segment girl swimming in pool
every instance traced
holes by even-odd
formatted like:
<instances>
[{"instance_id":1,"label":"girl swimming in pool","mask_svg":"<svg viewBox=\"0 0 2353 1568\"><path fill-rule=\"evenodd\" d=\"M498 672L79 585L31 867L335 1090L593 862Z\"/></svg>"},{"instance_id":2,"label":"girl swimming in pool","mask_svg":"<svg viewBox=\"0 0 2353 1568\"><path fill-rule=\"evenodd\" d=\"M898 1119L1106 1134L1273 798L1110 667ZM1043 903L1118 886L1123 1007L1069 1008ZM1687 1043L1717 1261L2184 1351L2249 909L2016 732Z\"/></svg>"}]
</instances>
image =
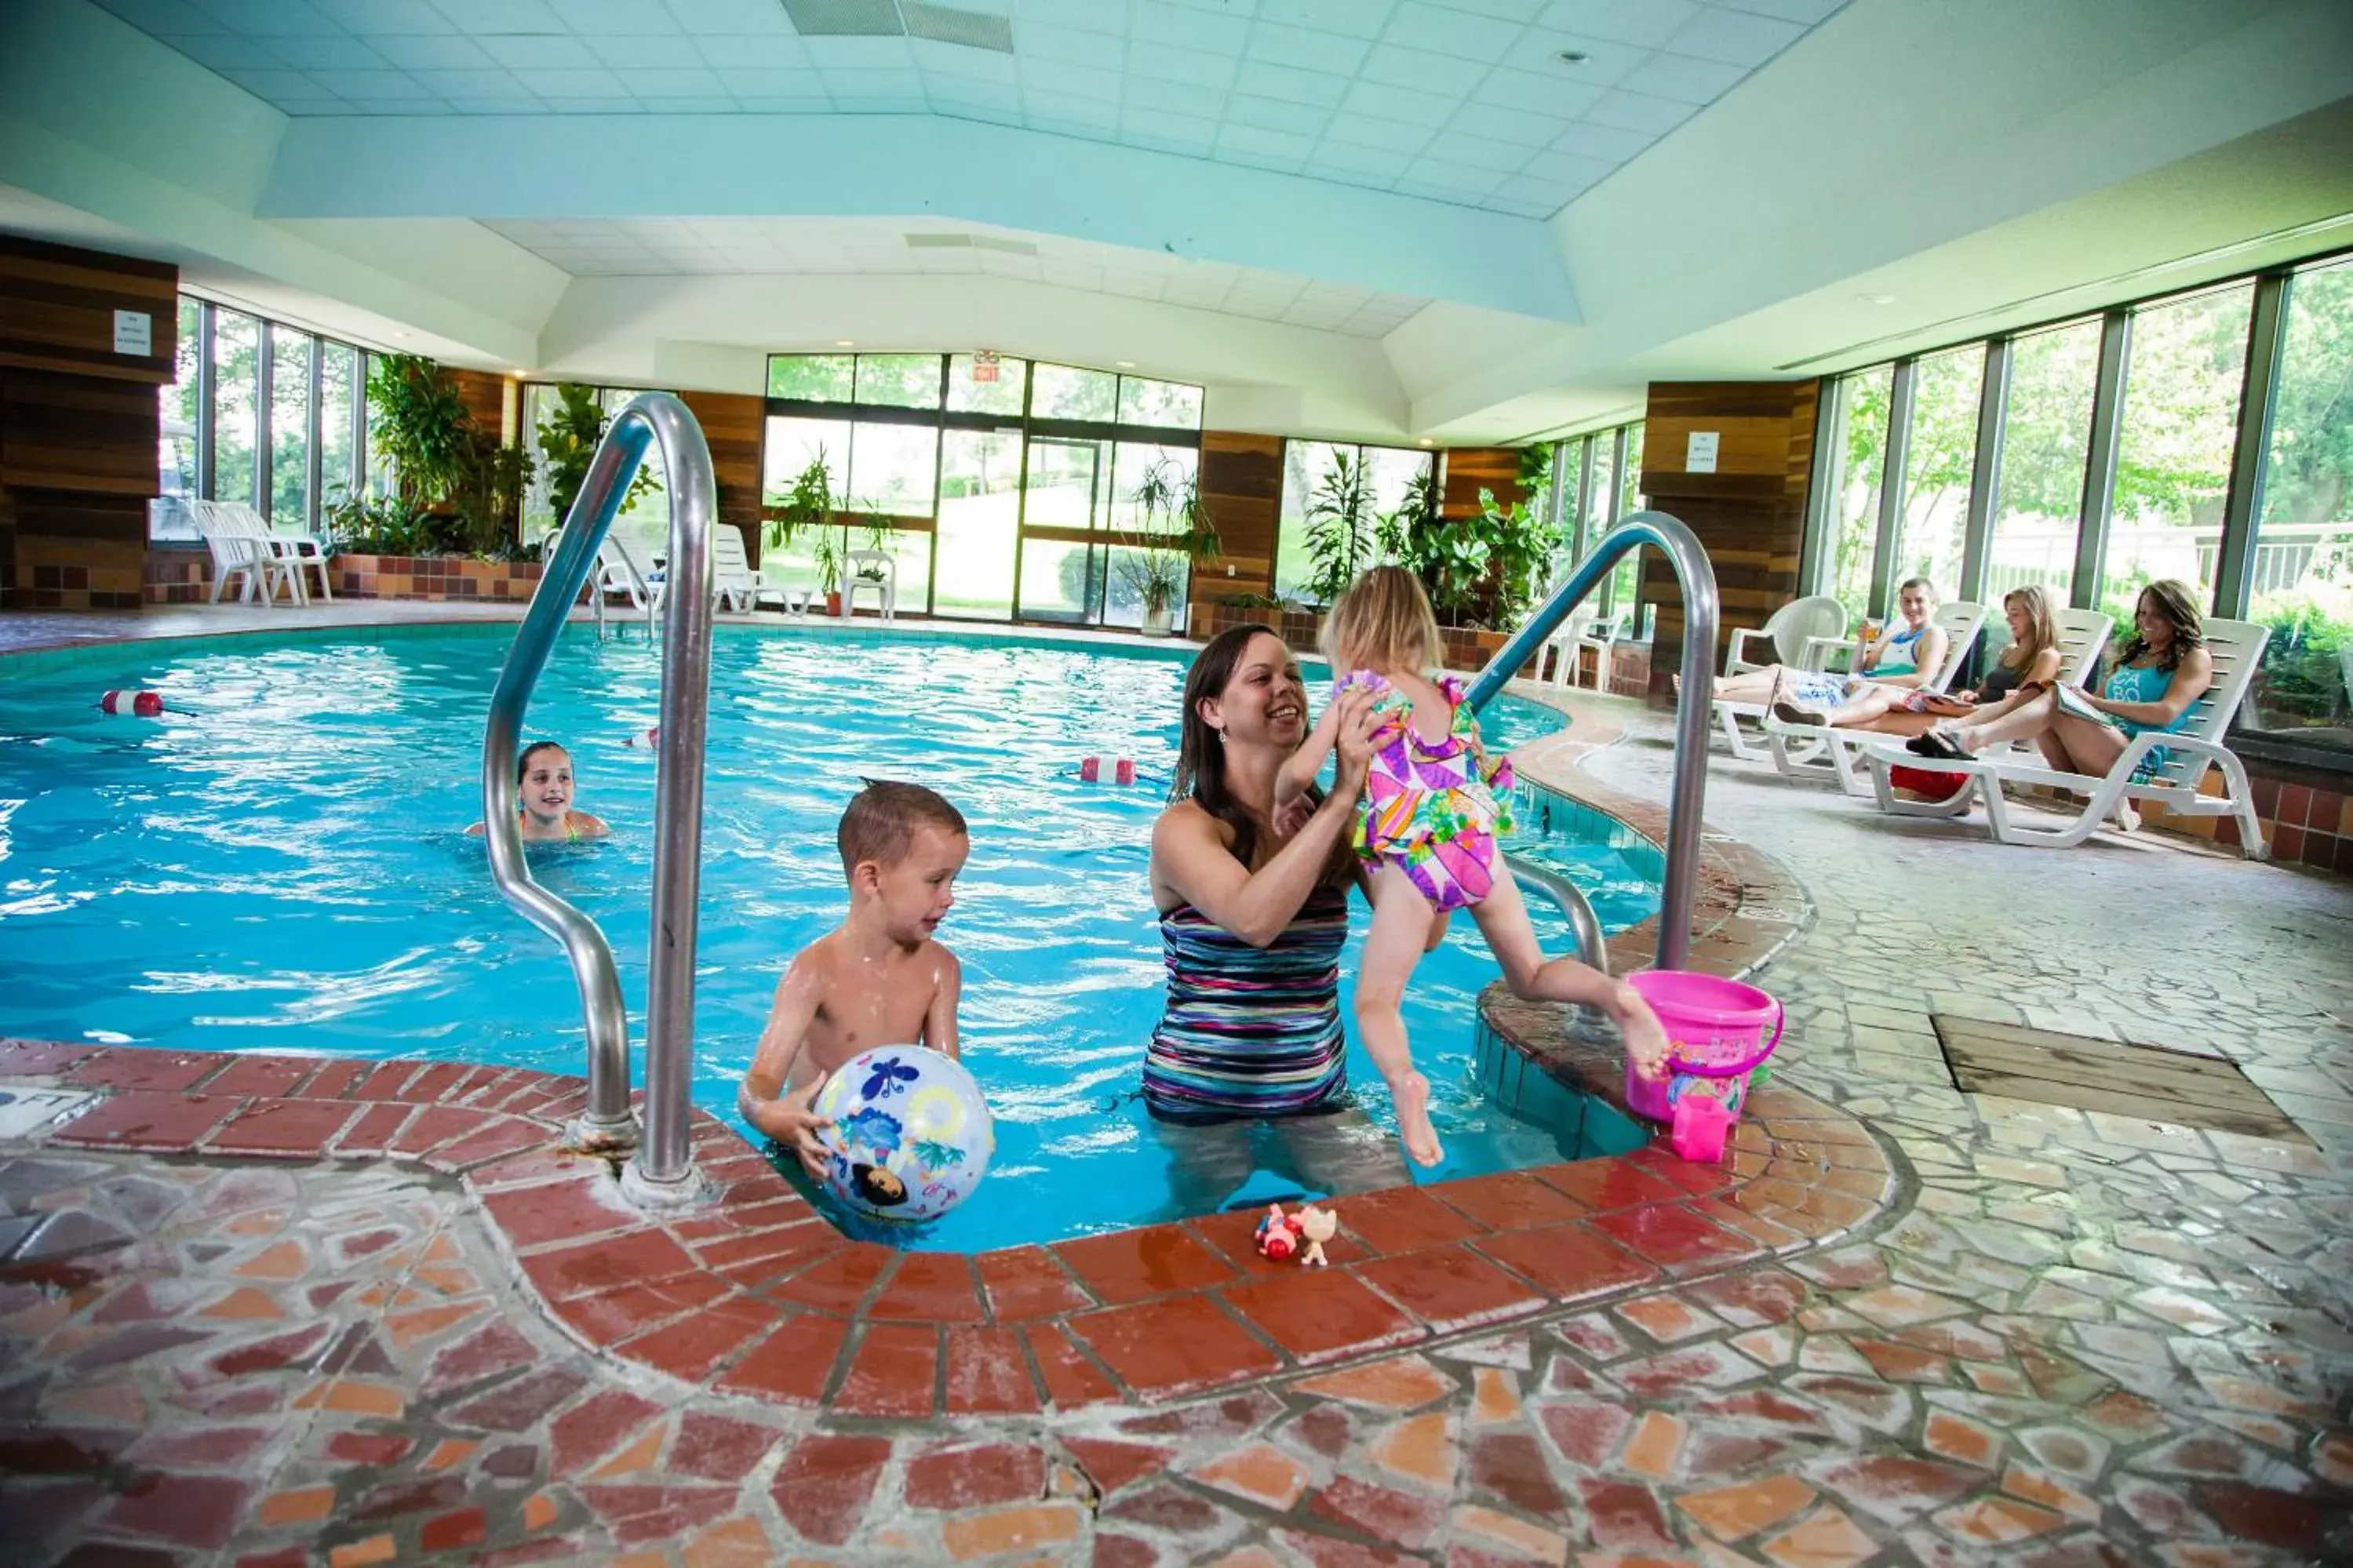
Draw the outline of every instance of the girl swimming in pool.
<instances>
[{"instance_id":1,"label":"girl swimming in pool","mask_svg":"<svg viewBox=\"0 0 2353 1568\"><path fill-rule=\"evenodd\" d=\"M1444 1154L1428 1114L1429 1084L1414 1068L1400 1011L1404 986L1452 910L1468 908L1517 997L1598 1006L1618 1021L1630 1057L1649 1075L1663 1066L1668 1044L1659 1022L1639 993L1572 958L1545 959L1496 837L1509 829L1510 763L1487 755L1460 680L1441 674L1442 648L1431 606L1417 577L1402 567L1386 564L1367 571L1334 605L1325 631L1326 650L1339 674L1331 705L1277 780L1277 816L1308 792L1336 740L1341 695L1361 690L1373 696L1375 714L1386 716L1356 816L1351 839L1366 869L1374 916L1356 986L1355 1008L1360 1037L1391 1090L1407 1153L1421 1166L1436 1165Z\"/></svg>"},{"instance_id":2,"label":"girl swimming in pool","mask_svg":"<svg viewBox=\"0 0 2353 1568\"><path fill-rule=\"evenodd\" d=\"M563 746L552 742L540 742L524 749L517 763L520 799L521 837L528 843L592 841L608 836L608 826L594 816L572 808L575 788L571 759ZM485 826L478 821L467 830L470 836L481 836Z\"/></svg>"}]
</instances>

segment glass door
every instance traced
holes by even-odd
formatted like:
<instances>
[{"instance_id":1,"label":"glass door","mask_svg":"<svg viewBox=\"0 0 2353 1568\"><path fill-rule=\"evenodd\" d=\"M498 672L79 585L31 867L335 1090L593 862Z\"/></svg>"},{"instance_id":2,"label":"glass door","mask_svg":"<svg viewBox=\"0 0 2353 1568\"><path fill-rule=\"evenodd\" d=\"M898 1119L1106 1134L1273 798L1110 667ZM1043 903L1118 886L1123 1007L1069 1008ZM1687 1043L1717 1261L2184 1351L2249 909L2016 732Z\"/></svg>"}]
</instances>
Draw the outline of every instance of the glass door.
<instances>
[{"instance_id":1,"label":"glass door","mask_svg":"<svg viewBox=\"0 0 2353 1568\"><path fill-rule=\"evenodd\" d=\"M933 609L941 616L1010 620L1014 612L1016 557L1023 490L1021 480L1021 437L1019 432L951 429L942 432L936 539L938 543Z\"/></svg>"},{"instance_id":2,"label":"glass door","mask_svg":"<svg viewBox=\"0 0 2353 1568\"><path fill-rule=\"evenodd\" d=\"M1021 514L1018 613L1023 618L1083 624L1102 621L1108 552L1100 533L1106 526L1111 442L1102 440L1038 436L1029 442Z\"/></svg>"}]
</instances>

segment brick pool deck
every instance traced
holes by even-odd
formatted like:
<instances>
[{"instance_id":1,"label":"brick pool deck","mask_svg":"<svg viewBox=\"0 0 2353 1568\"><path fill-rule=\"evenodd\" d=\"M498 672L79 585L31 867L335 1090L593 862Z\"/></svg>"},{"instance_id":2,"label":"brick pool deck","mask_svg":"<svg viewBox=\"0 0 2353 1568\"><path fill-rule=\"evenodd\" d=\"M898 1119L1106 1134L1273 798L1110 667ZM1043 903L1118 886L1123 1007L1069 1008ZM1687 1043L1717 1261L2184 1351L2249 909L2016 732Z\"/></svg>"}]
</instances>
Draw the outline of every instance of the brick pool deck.
<instances>
[{"instance_id":1,"label":"brick pool deck","mask_svg":"<svg viewBox=\"0 0 2353 1568\"><path fill-rule=\"evenodd\" d=\"M617 1202L609 1166L557 1146L578 1080L506 1069L5 1043L0 1080L102 1089L96 1107L0 1159L0 1505L11 1561L368 1563L398 1561L1276 1563L2207 1563L2322 1562L2352 1553L2353 901L2337 883L2135 839L2054 856L1917 830L1717 762L1697 958L1725 973L1760 964L1792 1012L1784 1061L1721 1170L1639 1154L1337 1200L1345 1235L1323 1274L1258 1260L1239 1215L981 1256L902 1254L842 1239L727 1127L702 1119L695 1145L723 1202L651 1222ZM1925 1026L1929 1009L2201 1047L2237 1059L2295 1116L2311 1143L2265 1142L1955 1092ZM1578 728L1519 753L1531 775L1652 830L1663 779L1658 721L1627 705L1580 706ZM1557 1018L1490 994L1489 1022L1566 1075L1595 1083L1608 1069L1563 1045ZM2193 909L2196 950L2150 937L2152 912ZM1648 955L1640 931L1612 944L1621 966Z\"/></svg>"}]
</instances>

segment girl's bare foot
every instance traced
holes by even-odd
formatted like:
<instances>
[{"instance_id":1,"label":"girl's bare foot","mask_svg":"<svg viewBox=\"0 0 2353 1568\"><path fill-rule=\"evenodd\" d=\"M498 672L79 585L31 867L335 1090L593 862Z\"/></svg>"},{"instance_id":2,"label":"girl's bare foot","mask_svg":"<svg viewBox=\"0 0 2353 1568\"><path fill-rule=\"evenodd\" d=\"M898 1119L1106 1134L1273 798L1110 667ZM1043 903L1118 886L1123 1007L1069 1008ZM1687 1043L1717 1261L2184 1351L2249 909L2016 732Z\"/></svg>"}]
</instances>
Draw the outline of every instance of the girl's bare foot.
<instances>
[{"instance_id":1,"label":"girl's bare foot","mask_svg":"<svg viewBox=\"0 0 2353 1568\"><path fill-rule=\"evenodd\" d=\"M1410 1070L1389 1081L1403 1142L1409 1158L1423 1167L1436 1166L1443 1158L1441 1144L1428 1114L1429 1085L1422 1074Z\"/></svg>"},{"instance_id":2,"label":"girl's bare foot","mask_svg":"<svg viewBox=\"0 0 2353 1568\"><path fill-rule=\"evenodd\" d=\"M1670 678L1671 690L1673 696L1679 700L1682 693L1682 679L1679 672L1671 672Z\"/></svg>"}]
</instances>

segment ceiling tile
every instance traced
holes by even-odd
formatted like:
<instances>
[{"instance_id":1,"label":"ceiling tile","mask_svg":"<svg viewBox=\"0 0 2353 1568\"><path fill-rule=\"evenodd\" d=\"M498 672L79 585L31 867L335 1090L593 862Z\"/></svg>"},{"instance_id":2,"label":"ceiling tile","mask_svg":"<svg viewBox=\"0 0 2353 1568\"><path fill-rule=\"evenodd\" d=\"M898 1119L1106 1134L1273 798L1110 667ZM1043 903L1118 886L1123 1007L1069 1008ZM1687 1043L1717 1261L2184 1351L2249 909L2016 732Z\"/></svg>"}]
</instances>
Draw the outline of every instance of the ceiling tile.
<instances>
[{"instance_id":1,"label":"ceiling tile","mask_svg":"<svg viewBox=\"0 0 2353 1568\"><path fill-rule=\"evenodd\" d=\"M678 23L659 0L557 0L559 14L571 29L584 35L652 35L673 34L680 30Z\"/></svg>"},{"instance_id":2,"label":"ceiling tile","mask_svg":"<svg viewBox=\"0 0 2353 1568\"><path fill-rule=\"evenodd\" d=\"M1400 184L1437 185L1471 194L1483 194L1495 188L1507 176L1504 171L1476 167L1424 155L1409 166Z\"/></svg>"},{"instance_id":3,"label":"ceiling tile","mask_svg":"<svg viewBox=\"0 0 2353 1568\"><path fill-rule=\"evenodd\" d=\"M596 68L601 64L582 39L567 35L510 35L477 36L477 41L497 64L512 68L556 69Z\"/></svg>"},{"instance_id":4,"label":"ceiling tile","mask_svg":"<svg viewBox=\"0 0 2353 1568\"><path fill-rule=\"evenodd\" d=\"M1718 4L1727 4L1733 8L1810 26L1822 22L1844 5L1847 0L1718 0Z\"/></svg>"},{"instance_id":5,"label":"ceiling tile","mask_svg":"<svg viewBox=\"0 0 2353 1568\"><path fill-rule=\"evenodd\" d=\"M1691 0L1555 0L1537 19L1540 26L1614 41L1657 47L1696 16L1701 7Z\"/></svg>"},{"instance_id":6,"label":"ceiling tile","mask_svg":"<svg viewBox=\"0 0 2353 1568\"><path fill-rule=\"evenodd\" d=\"M643 112L635 98L626 94L603 94L599 95L565 96L549 95L543 100L549 111L561 114L602 115L636 115Z\"/></svg>"},{"instance_id":7,"label":"ceiling tile","mask_svg":"<svg viewBox=\"0 0 2353 1568\"><path fill-rule=\"evenodd\" d=\"M265 45L286 66L311 72L332 72L352 70L385 70L392 68L390 62L360 40L347 37L270 37Z\"/></svg>"},{"instance_id":8,"label":"ceiling tile","mask_svg":"<svg viewBox=\"0 0 2353 1568\"><path fill-rule=\"evenodd\" d=\"M1707 104L1739 82L1747 73L1741 68L1662 52L1625 77L1621 85L1627 89L1697 105Z\"/></svg>"},{"instance_id":9,"label":"ceiling tile","mask_svg":"<svg viewBox=\"0 0 2353 1568\"><path fill-rule=\"evenodd\" d=\"M1130 78L1126 84L1125 99L1128 103L1147 109L1183 114L1199 114L1214 110L1221 111L1222 94L1206 90L1198 86L1145 79Z\"/></svg>"},{"instance_id":10,"label":"ceiling tile","mask_svg":"<svg viewBox=\"0 0 2353 1568\"><path fill-rule=\"evenodd\" d=\"M1613 87L1647 58L1651 51L1646 47L1612 41L1559 30L1539 28L1529 31L1511 63L1528 71L1597 91ZM1572 62L1560 58L1565 52L1583 55L1585 58Z\"/></svg>"},{"instance_id":11,"label":"ceiling tile","mask_svg":"<svg viewBox=\"0 0 2353 1568\"><path fill-rule=\"evenodd\" d=\"M1372 50L1357 75L1364 80L1460 97L1472 91L1493 68L1453 57L1423 54L1385 43Z\"/></svg>"},{"instance_id":12,"label":"ceiling tile","mask_svg":"<svg viewBox=\"0 0 2353 1568\"><path fill-rule=\"evenodd\" d=\"M1118 72L1050 59L1022 59L1018 69L1024 92L1039 91L1113 101L1121 98L1123 79Z\"/></svg>"},{"instance_id":13,"label":"ceiling tile","mask_svg":"<svg viewBox=\"0 0 2353 1568\"><path fill-rule=\"evenodd\" d=\"M1243 51L1250 28L1246 16L1230 14L1214 14L1148 5L1135 14L1130 35L1135 43L1172 44L1213 52L1238 55ZM1017 48L1019 45L1019 34L1017 23Z\"/></svg>"},{"instance_id":14,"label":"ceiling tile","mask_svg":"<svg viewBox=\"0 0 2353 1568\"><path fill-rule=\"evenodd\" d=\"M332 88L336 95L353 101L396 101L431 99L433 95L406 73L380 69L310 73L314 79Z\"/></svg>"},{"instance_id":15,"label":"ceiling tile","mask_svg":"<svg viewBox=\"0 0 2353 1568\"><path fill-rule=\"evenodd\" d=\"M1337 106L1348 91L1349 79L1341 76L1249 59L1242 62L1235 84L1238 94L1280 99L1287 102L1329 109Z\"/></svg>"},{"instance_id":16,"label":"ceiling tile","mask_svg":"<svg viewBox=\"0 0 2353 1568\"><path fill-rule=\"evenodd\" d=\"M195 0L198 6L229 31L253 37L338 36L345 31L341 26L301 0Z\"/></svg>"},{"instance_id":17,"label":"ceiling tile","mask_svg":"<svg viewBox=\"0 0 2353 1568\"><path fill-rule=\"evenodd\" d=\"M1697 111L1694 105L1620 89L1602 96L1582 118L1590 122L1660 135L1672 129Z\"/></svg>"},{"instance_id":18,"label":"ceiling tile","mask_svg":"<svg viewBox=\"0 0 2353 1568\"><path fill-rule=\"evenodd\" d=\"M1551 144L1551 150L1574 153L1614 167L1632 160L1651 146L1657 139L1651 134L1588 122L1574 124Z\"/></svg>"},{"instance_id":19,"label":"ceiling tile","mask_svg":"<svg viewBox=\"0 0 2353 1568\"><path fill-rule=\"evenodd\" d=\"M216 18L185 0L99 0L104 8L129 25L157 37L173 38L203 36L225 36L227 30Z\"/></svg>"},{"instance_id":20,"label":"ceiling tile","mask_svg":"<svg viewBox=\"0 0 2353 1568\"><path fill-rule=\"evenodd\" d=\"M512 71L517 80L533 92L550 98L617 97L629 96L613 73L601 68L585 69L519 68Z\"/></svg>"},{"instance_id":21,"label":"ceiling tile","mask_svg":"<svg viewBox=\"0 0 2353 1568\"><path fill-rule=\"evenodd\" d=\"M722 68L807 68L813 64L800 39L792 36L733 35L708 35L691 39L706 64Z\"/></svg>"},{"instance_id":22,"label":"ceiling tile","mask_svg":"<svg viewBox=\"0 0 2353 1568\"><path fill-rule=\"evenodd\" d=\"M777 0L661 0L681 29L695 35L728 35L791 34L791 25Z\"/></svg>"},{"instance_id":23,"label":"ceiling tile","mask_svg":"<svg viewBox=\"0 0 2353 1568\"><path fill-rule=\"evenodd\" d=\"M1326 140L1310 159L1311 165L1351 174L1393 179L1402 174L1413 159L1409 153L1359 146Z\"/></svg>"},{"instance_id":24,"label":"ceiling tile","mask_svg":"<svg viewBox=\"0 0 2353 1568\"><path fill-rule=\"evenodd\" d=\"M912 68L824 68L818 73L828 89L838 100L847 96L901 100L923 98L923 87L922 75Z\"/></svg>"},{"instance_id":25,"label":"ceiling tile","mask_svg":"<svg viewBox=\"0 0 2353 1568\"><path fill-rule=\"evenodd\" d=\"M724 90L738 98L823 98L826 94L819 74L813 69L722 68L715 72Z\"/></svg>"},{"instance_id":26,"label":"ceiling tile","mask_svg":"<svg viewBox=\"0 0 2353 1568\"><path fill-rule=\"evenodd\" d=\"M1681 30L1664 46L1670 52L1754 69L1804 35L1806 28L1796 24L1738 11L1711 7Z\"/></svg>"},{"instance_id":27,"label":"ceiling tile","mask_svg":"<svg viewBox=\"0 0 2353 1568\"><path fill-rule=\"evenodd\" d=\"M1458 101L1444 96L1385 85L1359 82L1344 100L1343 107L1348 113L1427 125L1434 129L1451 118Z\"/></svg>"},{"instance_id":28,"label":"ceiling tile","mask_svg":"<svg viewBox=\"0 0 2353 1568\"><path fill-rule=\"evenodd\" d=\"M1569 126L1566 117L1535 113L1487 104L1473 103L1462 107L1447 128L1450 132L1472 136L1513 146L1531 148L1547 145Z\"/></svg>"},{"instance_id":29,"label":"ceiling tile","mask_svg":"<svg viewBox=\"0 0 2353 1568\"><path fill-rule=\"evenodd\" d=\"M1128 41L1122 36L1064 26L1039 25L1023 27L1017 41L1017 51L1025 65L1034 60L1061 61L1117 73L1124 66Z\"/></svg>"},{"instance_id":30,"label":"ceiling tile","mask_svg":"<svg viewBox=\"0 0 2353 1568\"><path fill-rule=\"evenodd\" d=\"M452 71L491 68L496 62L471 39L453 35L438 36L370 36L369 44L392 68L411 70L444 70Z\"/></svg>"},{"instance_id":31,"label":"ceiling tile","mask_svg":"<svg viewBox=\"0 0 2353 1568\"><path fill-rule=\"evenodd\" d=\"M1397 0L1263 0L1259 11L1261 21L1364 38L1377 37L1396 7Z\"/></svg>"},{"instance_id":32,"label":"ceiling tile","mask_svg":"<svg viewBox=\"0 0 2353 1568\"><path fill-rule=\"evenodd\" d=\"M1524 30L1522 25L1442 8L1412 0L1407 0L1394 14L1383 37L1385 42L1414 51L1448 56L1491 64L1502 60Z\"/></svg>"},{"instance_id":33,"label":"ceiling tile","mask_svg":"<svg viewBox=\"0 0 2353 1568\"><path fill-rule=\"evenodd\" d=\"M1547 115L1574 116L1586 112L1602 95L1599 90L1583 82L1541 72L1499 69L1489 75L1472 95L1474 101L1511 110Z\"/></svg>"},{"instance_id":34,"label":"ceiling tile","mask_svg":"<svg viewBox=\"0 0 2353 1568\"><path fill-rule=\"evenodd\" d=\"M1550 0L1435 0L1448 8L1473 13L1484 16L1522 24L1534 23L1546 7Z\"/></svg>"},{"instance_id":35,"label":"ceiling tile","mask_svg":"<svg viewBox=\"0 0 2353 1568\"><path fill-rule=\"evenodd\" d=\"M1531 154L1534 150L1523 145L1497 142L1487 138L1449 132L1433 138L1427 150L1428 157L1503 174L1516 172Z\"/></svg>"},{"instance_id":36,"label":"ceiling tile","mask_svg":"<svg viewBox=\"0 0 2353 1568\"><path fill-rule=\"evenodd\" d=\"M1198 154L1208 152L1216 141L1218 122L1210 119L1130 106L1124 110L1121 122L1123 140L1160 150Z\"/></svg>"},{"instance_id":37,"label":"ceiling tile","mask_svg":"<svg viewBox=\"0 0 2353 1568\"><path fill-rule=\"evenodd\" d=\"M288 68L289 63L262 44L247 37L220 34L192 36L170 36L164 40L201 65L218 72L237 71L271 71Z\"/></svg>"},{"instance_id":38,"label":"ceiling tile","mask_svg":"<svg viewBox=\"0 0 2353 1568\"><path fill-rule=\"evenodd\" d=\"M915 114L928 112L930 100L919 90L890 92L846 91L838 88L833 90L833 108L843 113Z\"/></svg>"},{"instance_id":39,"label":"ceiling tile","mask_svg":"<svg viewBox=\"0 0 2353 1568\"><path fill-rule=\"evenodd\" d=\"M428 98L379 100L361 98L345 100L350 105L364 114L374 116L415 116L436 115L442 113L446 107L438 100Z\"/></svg>"},{"instance_id":40,"label":"ceiling tile","mask_svg":"<svg viewBox=\"0 0 2353 1568\"><path fill-rule=\"evenodd\" d=\"M1226 112L1228 124L1288 132L1312 140L1321 132L1329 116L1327 111L1309 104L1238 94L1229 100Z\"/></svg>"},{"instance_id":41,"label":"ceiling tile","mask_svg":"<svg viewBox=\"0 0 2353 1568\"><path fill-rule=\"evenodd\" d=\"M1580 187L1603 178L1616 166L1607 161L1589 158L1567 151L1556 149L1539 153L1529 159L1518 173L1525 177L1556 184L1575 184Z\"/></svg>"},{"instance_id":42,"label":"ceiling tile","mask_svg":"<svg viewBox=\"0 0 2353 1568\"><path fill-rule=\"evenodd\" d=\"M610 67L670 69L702 69L708 63L693 39L681 36L596 35L584 37L584 40L601 62Z\"/></svg>"},{"instance_id":43,"label":"ceiling tile","mask_svg":"<svg viewBox=\"0 0 2353 1568\"><path fill-rule=\"evenodd\" d=\"M1434 132L1432 128L1349 112L1335 116L1325 128L1326 142L1334 142L1412 154L1426 146Z\"/></svg>"},{"instance_id":44,"label":"ceiling tile","mask_svg":"<svg viewBox=\"0 0 2353 1568\"><path fill-rule=\"evenodd\" d=\"M1058 127L1074 126L1107 130L1116 128L1119 121L1119 106L1113 100L1037 89L1025 85L1021 93L1031 122L1054 121Z\"/></svg>"},{"instance_id":45,"label":"ceiling tile","mask_svg":"<svg viewBox=\"0 0 2353 1568\"><path fill-rule=\"evenodd\" d=\"M303 73L288 69L232 69L220 73L233 83L258 96L274 102L282 102L335 97L331 90Z\"/></svg>"},{"instance_id":46,"label":"ceiling tile","mask_svg":"<svg viewBox=\"0 0 2353 1568\"><path fill-rule=\"evenodd\" d=\"M1250 58L1307 69L1352 74L1357 69L1371 48L1366 41L1276 24L1261 23L1252 28L1246 52Z\"/></svg>"},{"instance_id":47,"label":"ceiling tile","mask_svg":"<svg viewBox=\"0 0 2353 1568\"><path fill-rule=\"evenodd\" d=\"M627 89L641 99L702 97L723 100L724 93L718 78L708 68L699 67L690 69L618 68L614 71Z\"/></svg>"},{"instance_id":48,"label":"ceiling tile","mask_svg":"<svg viewBox=\"0 0 2353 1568\"><path fill-rule=\"evenodd\" d=\"M425 70L410 72L411 77L428 92L446 100L500 100L513 107L525 106L534 96L506 70L486 68L482 69Z\"/></svg>"},{"instance_id":49,"label":"ceiling tile","mask_svg":"<svg viewBox=\"0 0 2353 1568\"><path fill-rule=\"evenodd\" d=\"M748 96L738 94L736 100L739 109L748 114L768 115L780 114L818 114L829 111L830 102L828 95L777 97ZM969 117L962 107L943 107L943 112Z\"/></svg>"},{"instance_id":50,"label":"ceiling tile","mask_svg":"<svg viewBox=\"0 0 2353 1568\"><path fill-rule=\"evenodd\" d=\"M989 50L947 44L929 39L910 39L915 61L929 81L945 78L983 80L1008 85L1018 81L1019 71L1018 57Z\"/></svg>"},{"instance_id":51,"label":"ceiling tile","mask_svg":"<svg viewBox=\"0 0 2353 1568\"><path fill-rule=\"evenodd\" d=\"M487 34L567 34L570 30L546 0L435 0L436 8L460 31L478 38Z\"/></svg>"},{"instance_id":52,"label":"ceiling tile","mask_svg":"<svg viewBox=\"0 0 2353 1568\"><path fill-rule=\"evenodd\" d=\"M1125 0L1015 0L1017 47L1026 23L1033 22L1086 28L1115 34L1128 31L1129 7Z\"/></svg>"},{"instance_id":53,"label":"ceiling tile","mask_svg":"<svg viewBox=\"0 0 2353 1568\"><path fill-rule=\"evenodd\" d=\"M822 68L913 69L914 58L909 39L901 37L818 37L800 39L812 63Z\"/></svg>"},{"instance_id":54,"label":"ceiling tile","mask_svg":"<svg viewBox=\"0 0 2353 1568\"><path fill-rule=\"evenodd\" d=\"M478 97L459 95L444 95L441 100L456 113L468 116L504 116L544 111L543 102L534 96L523 94L511 97Z\"/></svg>"},{"instance_id":55,"label":"ceiling tile","mask_svg":"<svg viewBox=\"0 0 2353 1568\"><path fill-rule=\"evenodd\" d=\"M1236 79L1237 57L1169 45L1145 46L1139 43L1130 47L1127 68L1132 77L1218 88L1225 88ZM1261 67L1268 70L1281 68Z\"/></svg>"}]
</instances>

